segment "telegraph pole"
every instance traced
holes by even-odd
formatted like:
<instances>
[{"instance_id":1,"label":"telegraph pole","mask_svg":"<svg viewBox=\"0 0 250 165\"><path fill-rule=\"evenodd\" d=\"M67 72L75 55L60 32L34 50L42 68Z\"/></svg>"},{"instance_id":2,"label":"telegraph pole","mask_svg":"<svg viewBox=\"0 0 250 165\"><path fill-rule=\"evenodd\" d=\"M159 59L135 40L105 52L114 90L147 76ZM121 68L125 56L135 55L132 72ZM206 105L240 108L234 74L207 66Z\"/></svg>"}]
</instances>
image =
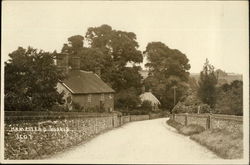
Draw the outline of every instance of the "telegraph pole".
<instances>
[{"instance_id":1,"label":"telegraph pole","mask_svg":"<svg viewBox=\"0 0 250 165\"><path fill-rule=\"evenodd\" d=\"M175 107L176 99L176 88L178 87L175 86L173 87L174 91L174 105Z\"/></svg>"}]
</instances>

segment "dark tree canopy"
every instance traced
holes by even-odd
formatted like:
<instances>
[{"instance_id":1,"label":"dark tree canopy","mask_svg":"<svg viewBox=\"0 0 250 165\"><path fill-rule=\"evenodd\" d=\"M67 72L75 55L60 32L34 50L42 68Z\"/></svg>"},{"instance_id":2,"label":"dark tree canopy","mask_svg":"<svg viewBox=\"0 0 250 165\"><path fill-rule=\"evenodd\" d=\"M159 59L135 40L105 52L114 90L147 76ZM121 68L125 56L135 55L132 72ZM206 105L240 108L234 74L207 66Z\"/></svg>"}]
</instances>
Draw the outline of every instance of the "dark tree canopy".
<instances>
[{"instance_id":1,"label":"dark tree canopy","mask_svg":"<svg viewBox=\"0 0 250 165\"><path fill-rule=\"evenodd\" d=\"M203 67L203 69L200 74L199 87L198 91L198 95L203 102L207 104L212 108L214 108L216 101L216 90L217 78L214 69L214 68L209 62L207 58L206 61Z\"/></svg>"},{"instance_id":2,"label":"dark tree canopy","mask_svg":"<svg viewBox=\"0 0 250 165\"><path fill-rule=\"evenodd\" d=\"M233 115L243 115L243 82L238 80L236 80L231 83L232 84L225 84L218 88L218 97L215 108L216 109L215 112L218 113Z\"/></svg>"},{"instance_id":3,"label":"dark tree canopy","mask_svg":"<svg viewBox=\"0 0 250 165\"><path fill-rule=\"evenodd\" d=\"M81 70L94 71L98 68L101 72L101 78L115 90L118 96L120 91L123 91L132 88L136 91L131 92L132 95L137 94L134 96L138 97L141 87L141 80L142 78L139 72L141 68L137 66L133 65L133 67L127 67L128 62L133 64L142 62L143 57L141 51L138 50L138 44L136 40L136 36L134 33L117 30L112 29L112 27L108 25L104 25L97 27L90 27L87 31L85 37L85 41L82 36L78 35L73 36L68 38L69 43L64 45L61 52L66 52L70 54L70 56L79 55L81 62ZM88 43L89 47L84 47L83 42L84 41ZM115 105L121 105L120 103Z\"/></svg>"},{"instance_id":4,"label":"dark tree canopy","mask_svg":"<svg viewBox=\"0 0 250 165\"><path fill-rule=\"evenodd\" d=\"M48 52L38 51L32 48L25 49L20 46L17 50L9 54L11 59L5 63L5 110L13 111L16 110L47 110L57 103L61 103L63 102L62 98L63 94L58 94L56 87L58 80L63 78L62 74L57 70L54 64L54 56Z\"/></svg>"},{"instance_id":5,"label":"dark tree canopy","mask_svg":"<svg viewBox=\"0 0 250 165\"><path fill-rule=\"evenodd\" d=\"M72 36L68 38L68 42L69 42L68 44L64 44L63 49L62 47L62 52L64 53L75 54L83 48L84 40L83 42L84 38L84 37L80 35L74 35L76 36Z\"/></svg>"},{"instance_id":6,"label":"dark tree canopy","mask_svg":"<svg viewBox=\"0 0 250 165\"><path fill-rule=\"evenodd\" d=\"M134 33L130 32L121 31L117 30L113 30L111 26L107 25L103 25L99 27L93 27L89 28L86 34L86 39L93 49L94 48L99 48L104 54L108 54L112 59L115 65L115 67L124 67L127 63L128 62L133 62L138 63L142 62L142 55L141 53L138 49L139 46L136 40L136 36Z\"/></svg>"},{"instance_id":7,"label":"dark tree canopy","mask_svg":"<svg viewBox=\"0 0 250 165\"><path fill-rule=\"evenodd\" d=\"M174 91L173 86L177 87L176 90L176 102L182 97L186 90L188 85L189 74L188 70L190 69L189 61L185 54L176 49L171 49L163 43L159 42L152 42L147 45L145 52L147 56L148 62L145 66L149 68L149 77L144 81L146 88L152 88L153 92L160 100L162 104L165 108L172 109L174 105L173 104L174 97L173 95Z\"/></svg>"}]
</instances>

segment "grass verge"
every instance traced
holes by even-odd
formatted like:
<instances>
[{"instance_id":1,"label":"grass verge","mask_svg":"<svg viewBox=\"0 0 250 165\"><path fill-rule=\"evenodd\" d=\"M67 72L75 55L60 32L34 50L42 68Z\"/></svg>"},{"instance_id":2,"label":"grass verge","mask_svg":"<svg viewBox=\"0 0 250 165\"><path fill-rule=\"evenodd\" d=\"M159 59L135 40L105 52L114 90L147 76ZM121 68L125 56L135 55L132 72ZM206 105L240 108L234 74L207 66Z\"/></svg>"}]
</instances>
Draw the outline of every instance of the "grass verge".
<instances>
[{"instance_id":1,"label":"grass verge","mask_svg":"<svg viewBox=\"0 0 250 165\"><path fill-rule=\"evenodd\" d=\"M224 130L218 129L214 129L210 130L207 130L199 134L192 135L190 138L195 141L205 146L209 149L216 153L219 156L225 159L242 159L243 157L243 134L238 132L239 133L234 133L228 132Z\"/></svg>"},{"instance_id":2,"label":"grass verge","mask_svg":"<svg viewBox=\"0 0 250 165\"><path fill-rule=\"evenodd\" d=\"M178 132L184 135L189 135L187 136L203 132L206 129L203 127L195 124L191 124L187 126L185 126L171 119L167 121L167 124L177 129Z\"/></svg>"},{"instance_id":3,"label":"grass verge","mask_svg":"<svg viewBox=\"0 0 250 165\"><path fill-rule=\"evenodd\" d=\"M177 129L178 132L182 134L190 136L190 140L191 139L206 147L212 151L220 157L226 159L242 159L243 157L243 133L241 132L236 132L232 133L225 130L219 129L213 129L205 130L205 128L201 126L193 124L191 124L187 126L185 126L171 119L167 120L167 124Z\"/></svg>"}]
</instances>

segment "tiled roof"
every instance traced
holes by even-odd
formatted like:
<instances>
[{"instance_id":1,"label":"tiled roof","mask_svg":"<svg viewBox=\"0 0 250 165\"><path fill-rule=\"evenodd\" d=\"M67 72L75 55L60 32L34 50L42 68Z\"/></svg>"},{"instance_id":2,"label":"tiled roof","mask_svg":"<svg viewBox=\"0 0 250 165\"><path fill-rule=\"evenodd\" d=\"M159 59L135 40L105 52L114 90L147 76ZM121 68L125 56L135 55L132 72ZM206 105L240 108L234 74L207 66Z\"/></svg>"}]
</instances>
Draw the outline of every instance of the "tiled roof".
<instances>
[{"instance_id":1,"label":"tiled roof","mask_svg":"<svg viewBox=\"0 0 250 165\"><path fill-rule=\"evenodd\" d=\"M101 93L111 93L115 92L112 88L107 85L101 78L92 72L88 72L80 70L70 70L67 77L62 82L63 85L70 91L74 94L82 94Z\"/></svg>"}]
</instances>

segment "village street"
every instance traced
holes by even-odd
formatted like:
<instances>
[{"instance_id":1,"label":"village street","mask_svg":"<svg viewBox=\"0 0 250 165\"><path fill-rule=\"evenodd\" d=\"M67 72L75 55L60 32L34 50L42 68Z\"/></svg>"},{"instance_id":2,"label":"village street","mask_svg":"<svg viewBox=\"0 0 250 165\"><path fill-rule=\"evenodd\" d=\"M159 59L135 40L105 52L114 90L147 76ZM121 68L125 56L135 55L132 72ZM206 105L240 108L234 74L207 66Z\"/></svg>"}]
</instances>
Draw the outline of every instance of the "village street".
<instances>
[{"instance_id":1,"label":"village street","mask_svg":"<svg viewBox=\"0 0 250 165\"><path fill-rule=\"evenodd\" d=\"M174 128L166 125L167 118L162 118L160 119L148 120L128 123L119 128L107 132L98 136L86 143L54 156L49 160L53 160L57 162L70 162L93 163L159 163L204 161L220 159L215 154L186 137L177 133Z\"/></svg>"}]
</instances>

